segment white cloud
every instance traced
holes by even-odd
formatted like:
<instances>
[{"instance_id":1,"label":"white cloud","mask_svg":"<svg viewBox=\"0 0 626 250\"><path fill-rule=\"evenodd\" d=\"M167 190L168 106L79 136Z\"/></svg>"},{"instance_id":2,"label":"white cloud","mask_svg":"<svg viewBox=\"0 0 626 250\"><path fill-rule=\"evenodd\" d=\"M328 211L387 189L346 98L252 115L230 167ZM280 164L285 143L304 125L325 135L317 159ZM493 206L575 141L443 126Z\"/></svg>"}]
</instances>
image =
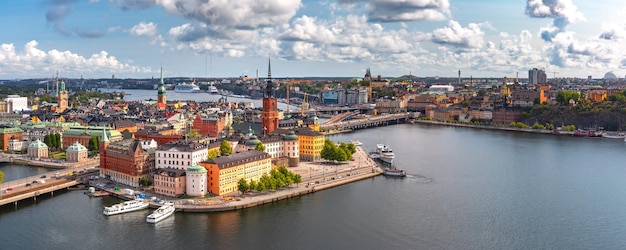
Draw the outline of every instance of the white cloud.
<instances>
[{"instance_id":1,"label":"white cloud","mask_svg":"<svg viewBox=\"0 0 626 250\"><path fill-rule=\"evenodd\" d=\"M450 17L450 5L448 0L339 0L339 2L351 5L354 5L359 2L365 2L369 21L376 22L404 22L408 21L435 20L444 20Z\"/></svg>"},{"instance_id":2,"label":"white cloud","mask_svg":"<svg viewBox=\"0 0 626 250\"><path fill-rule=\"evenodd\" d=\"M582 13L583 12L578 11L576 6L572 2L571 0L528 0L526 8L526 14L532 17L545 18L563 18L563 21L565 21L564 25L581 21L585 21L586 19Z\"/></svg>"},{"instance_id":3,"label":"white cloud","mask_svg":"<svg viewBox=\"0 0 626 250\"><path fill-rule=\"evenodd\" d=\"M436 29L432 32L432 41L439 44L450 45L463 48L478 48L484 45L483 42L484 33L481 28L481 24L471 23L466 27L463 27L457 22L453 20L450 20L447 26L442 28Z\"/></svg>"},{"instance_id":4,"label":"white cloud","mask_svg":"<svg viewBox=\"0 0 626 250\"><path fill-rule=\"evenodd\" d=\"M149 23L144 22L140 22L140 23L134 26L130 29L130 33L135 36L153 36L157 35L157 25L152 22L147 22Z\"/></svg>"},{"instance_id":5,"label":"white cloud","mask_svg":"<svg viewBox=\"0 0 626 250\"><path fill-rule=\"evenodd\" d=\"M13 44L4 44L0 45L0 75L18 76L19 75L33 77L37 76L42 77L46 77L52 74L56 70L81 74L97 76L107 75L112 72L121 73L137 73L150 72L149 68L134 66L127 63L122 63L113 56L109 55L105 50L87 57L79 55L70 51L64 51L54 50L44 51L37 48L38 42L33 40L25 44L22 51L17 50Z\"/></svg>"}]
</instances>

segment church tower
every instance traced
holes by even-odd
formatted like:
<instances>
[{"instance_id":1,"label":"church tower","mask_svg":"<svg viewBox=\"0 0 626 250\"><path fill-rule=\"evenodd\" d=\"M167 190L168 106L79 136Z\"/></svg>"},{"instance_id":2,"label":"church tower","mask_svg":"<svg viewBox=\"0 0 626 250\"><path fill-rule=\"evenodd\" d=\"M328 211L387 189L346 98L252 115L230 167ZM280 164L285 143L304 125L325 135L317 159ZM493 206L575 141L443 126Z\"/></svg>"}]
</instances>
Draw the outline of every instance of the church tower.
<instances>
[{"instance_id":1,"label":"church tower","mask_svg":"<svg viewBox=\"0 0 626 250\"><path fill-rule=\"evenodd\" d=\"M68 107L68 93L66 89L65 88L65 82L62 80L60 84L60 87L57 94L58 99L57 103L57 107L56 111L59 113L61 113L65 111Z\"/></svg>"},{"instance_id":2,"label":"church tower","mask_svg":"<svg viewBox=\"0 0 626 250\"><path fill-rule=\"evenodd\" d=\"M166 90L164 85L163 72L162 67L161 65L161 70L160 81L158 87L157 107L162 110L165 110L166 104Z\"/></svg>"},{"instance_id":3,"label":"church tower","mask_svg":"<svg viewBox=\"0 0 626 250\"><path fill-rule=\"evenodd\" d=\"M263 130L264 134L268 134L273 132L278 126L278 120L277 101L274 92L274 85L271 78L271 63L268 58L268 76L267 83L262 103L263 103L262 112L262 122Z\"/></svg>"},{"instance_id":4,"label":"church tower","mask_svg":"<svg viewBox=\"0 0 626 250\"><path fill-rule=\"evenodd\" d=\"M106 162L107 158L107 148L110 142L108 138L107 132L106 128L103 128L102 135L102 139L97 143L99 143L98 147L100 160L100 165L99 165L101 169L105 169L108 167Z\"/></svg>"}]
</instances>

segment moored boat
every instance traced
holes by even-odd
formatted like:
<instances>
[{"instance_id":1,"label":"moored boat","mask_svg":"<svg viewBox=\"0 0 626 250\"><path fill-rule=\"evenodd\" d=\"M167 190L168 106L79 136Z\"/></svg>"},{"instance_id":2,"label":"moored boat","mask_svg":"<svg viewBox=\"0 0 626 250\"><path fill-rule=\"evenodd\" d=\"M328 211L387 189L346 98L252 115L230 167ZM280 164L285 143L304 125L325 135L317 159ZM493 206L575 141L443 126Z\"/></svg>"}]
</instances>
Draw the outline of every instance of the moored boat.
<instances>
[{"instance_id":1,"label":"moored boat","mask_svg":"<svg viewBox=\"0 0 626 250\"><path fill-rule=\"evenodd\" d=\"M622 132L608 131L602 133L602 137L606 138L617 139L624 139L626 138L626 134Z\"/></svg>"},{"instance_id":2,"label":"moored boat","mask_svg":"<svg viewBox=\"0 0 626 250\"><path fill-rule=\"evenodd\" d=\"M358 140L350 140L349 143L354 144L356 146L361 146L364 144Z\"/></svg>"},{"instance_id":3,"label":"moored boat","mask_svg":"<svg viewBox=\"0 0 626 250\"><path fill-rule=\"evenodd\" d=\"M146 221L149 223L156 223L168 217L174 213L175 212L175 208L174 203L170 202L166 202L166 203L154 211L152 214L148 215Z\"/></svg>"},{"instance_id":4,"label":"moored boat","mask_svg":"<svg viewBox=\"0 0 626 250\"><path fill-rule=\"evenodd\" d=\"M188 84L183 82L184 83L179 84L175 86L174 91L178 93L197 93L201 92L201 90L196 84L192 83Z\"/></svg>"},{"instance_id":5,"label":"moored boat","mask_svg":"<svg viewBox=\"0 0 626 250\"><path fill-rule=\"evenodd\" d=\"M104 208L103 214L108 216L118 214L135 211L143 209L148 208L149 204L148 202L144 201L145 200L141 198L137 198L129 201L125 201L121 203L112 205L112 206Z\"/></svg>"},{"instance_id":6,"label":"moored boat","mask_svg":"<svg viewBox=\"0 0 626 250\"><path fill-rule=\"evenodd\" d=\"M393 161L395 157L395 154L391 148L384 144L377 144L376 149L377 149L377 153L381 156L379 158L377 158L386 163L393 164Z\"/></svg>"},{"instance_id":7,"label":"moored boat","mask_svg":"<svg viewBox=\"0 0 626 250\"><path fill-rule=\"evenodd\" d=\"M384 176L397 177L404 177L406 176L406 172L404 170L398 169L394 167L395 168L386 168L383 170L383 174Z\"/></svg>"},{"instance_id":8,"label":"moored boat","mask_svg":"<svg viewBox=\"0 0 626 250\"><path fill-rule=\"evenodd\" d=\"M210 85L208 91L209 93L214 95L219 94L219 90L215 87L216 86Z\"/></svg>"}]
</instances>

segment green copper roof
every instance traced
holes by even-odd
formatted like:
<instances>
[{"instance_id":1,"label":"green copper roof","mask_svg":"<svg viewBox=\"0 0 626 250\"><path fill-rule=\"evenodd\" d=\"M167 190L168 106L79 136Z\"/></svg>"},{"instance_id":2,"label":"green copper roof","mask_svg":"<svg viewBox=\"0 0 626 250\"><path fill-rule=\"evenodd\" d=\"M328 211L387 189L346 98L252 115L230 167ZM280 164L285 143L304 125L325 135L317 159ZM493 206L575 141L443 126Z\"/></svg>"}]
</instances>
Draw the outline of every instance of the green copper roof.
<instances>
[{"instance_id":1,"label":"green copper roof","mask_svg":"<svg viewBox=\"0 0 626 250\"><path fill-rule=\"evenodd\" d=\"M194 165L186 169L186 172L189 173L207 173L207 170L205 168L198 165Z\"/></svg>"},{"instance_id":2,"label":"green copper roof","mask_svg":"<svg viewBox=\"0 0 626 250\"><path fill-rule=\"evenodd\" d=\"M44 143L38 139L37 140L33 142L30 144L29 144L28 148L48 148L48 146Z\"/></svg>"}]
</instances>

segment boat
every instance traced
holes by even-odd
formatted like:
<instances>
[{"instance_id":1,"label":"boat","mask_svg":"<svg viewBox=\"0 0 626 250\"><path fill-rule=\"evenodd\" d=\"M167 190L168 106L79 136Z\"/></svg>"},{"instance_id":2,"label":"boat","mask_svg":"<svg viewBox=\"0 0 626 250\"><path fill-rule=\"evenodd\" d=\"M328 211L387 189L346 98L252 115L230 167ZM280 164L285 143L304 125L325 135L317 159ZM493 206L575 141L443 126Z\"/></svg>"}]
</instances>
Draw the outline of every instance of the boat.
<instances>
[{"instance_id":1,"label":"boat","mask_svg":"<svg viewBox=\"0 0 626 250\"><path fill-rule=\"evenodd\" d=\"M361 146L364 144L358 140L350 140L349 143L354 144L356 146Z\"/></svg>"},{"instance_id":2,"label":"boat","mask_svg":"<svg viewBox=\"0 0 626 250\"><path fill-rule=\"evenodd\" d=\"M386 168L384 169L382 174L385 176L396 177L404 177L406 176L406 172L404 170L393 167L394 168Z\"/></svg>"},{"instance_id":3,"label":"boat","mask_svg":"<svg viewBox=\"0 0 626 250\"><path fill-rule=\"evenodd\" d=\"M148 202L144 201L145 200L141 198L137 198L129 201L125 201L121 203L112 205L112 206L104 208L103 214L108 216L118 214L135 211L143 209L148 208L149 204Z\"/></svg>"},{"instance_id":4,"label":"boat","mask_svg":"<svg viewBox=\"0 0 626 250\"><path fill-rule=\"evenodd\" d=\"M154 211L152 214L148 215L146 221L149 223L156 223L168 217L174 213L175 212L175 208L174 203L170 202L166 202L166 203Z\"/></svg>"},{"instance_id":5,"label":"boat","mask_svg":"<svg viewBox=\"0 0 626 250\"><path fill-rule=\"evenodd\" d=\"M624 139L626 138L626 134L622 132L608 131L607 132L603 132L602 135L603 138L618 139Z\"/></svg>"},{"instance_id":6,"label":"boat","mask_svg":"<svg viewBox=\"0 0 626 250\"><path fill-rule=\"evenodd\" d=\"M376 149L377 149L377 153L381 156L379 158L377 158L386 163L393 164L393 161L395 157L395 155L392 149L388 146L384 144L377 144Z\"/></svg>"},{"instance_id":7,"label":"boat","mask_svg":"<svg viewBox=\"0 0 626 250\"><path fill-rule=\"evenodd\" d=\"M210 94L215 95L219 94L219 90L215 87L216 86L210 85L208 91Z\"/></svg>"},{"instance_id":8,"label":"boat","mask_svg":"<svg viewBox=\"0 0 626 250\"><path fill-rule=\"evenodd\" d=\"M184 82L175 86L174 91L178 93L197 93L202 92L201 90L196 84L192 83L188 84Z\"/></svg>"}]
</instances>

